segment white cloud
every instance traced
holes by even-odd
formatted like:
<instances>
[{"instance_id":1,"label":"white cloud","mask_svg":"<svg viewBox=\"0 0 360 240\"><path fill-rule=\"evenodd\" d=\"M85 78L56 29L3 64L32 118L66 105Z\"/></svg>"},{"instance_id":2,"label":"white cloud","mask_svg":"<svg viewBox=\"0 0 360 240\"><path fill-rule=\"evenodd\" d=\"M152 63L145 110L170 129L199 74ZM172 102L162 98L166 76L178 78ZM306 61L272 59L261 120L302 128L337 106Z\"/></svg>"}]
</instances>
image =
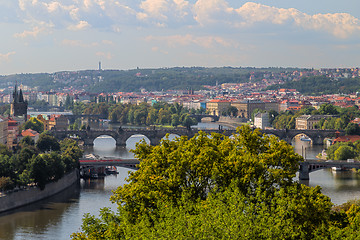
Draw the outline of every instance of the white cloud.
<instances>
[{"instance_id":1,"label":"white cloud","mask_svg":"<svg viewBox=\"0 0 360 240\"><path fill-rule=\"evenodd\" d=\"M113 41L109 40L102 40L102 43L105 45L114 45Z\"/></svg>"},{"instance_id":2,"label":"white cloud","mask_svg":"<svg viewBox=\"0 0 360 240\"><path fill-rule=\"evenodd\" d=\"M86 29L90 27L90 24L88 22L84 21L82 21L78 22L78 23L74 25L70 25L66 28L73 31L77 31Z\"/></svg>"},{"instance_id":3,"label":"white cloud","mask_svg":"<svg viewBox=\"0 0 360 240\"><path fill-rule=\"evenodd\" d=\"M155 25L163 27L169 22L179 22L184 21L185 17L190 16L191 10L191 6L188 1L182 0L146 0L141 2L140 7L143 11L141 12L137 12L137 18L143 21L147 20L154 23Z\"/></svg>"},{"instance_id":4,"label":"white cloud","mask_svg":"<svg viewBox=\"0 0 360 240\"><path fill-rule=\"evenodd\" d=\"M289 26L295 29L329 33L338 38L347 38L360 32L360 20L347 13L317 14L311 15L292 8L278 8L248 1L236 9L232 5L235 1L219 0L197 0L196 2L188 0L131 0L126 1L110 0L18 0L19 16L21 20L32 27L37 26L35 22L45 22L52 23L56 29L81 30L92 27L110 31L119 32L128 27L142 27L151 25L156 27L173 29L178 26L193 30L197 25L205 27L202 31L210 33L219 30L230 32L234 29L250 29L255 26L269 31L269 24L276 26ZM2 19L14 19L8 17Z\"/></svg>"},{"instance_id":5,"label":"white cloud","mask_svg":"<svg viewBox=\"0 0 360 240\"><path fill-rule=\"evenodd\" d=\"M216 23L217 24L227 22L229 17L235 13L233 13L234 9L230 7L229 7L228 3L224 0L198 0L194 6L194 17L197 22L201 25L207 25ZM230 22L226 23L230 25Z\"/></svg>"},{"instance_id":6,"label":"white cloud","mask_svg":"<svg viewBox=\"0 0 360 240\"><path fill-rule=\"evenodd\" d=\"M244 5L237 9L231 8L225 0L198 0L194 7L196 21L203 26L210 26L213 24L219 24L225 27L236 28L252 27L255 24L261 24L286 25L298 27L303 29L327 32L339 38L346 38L355 33L360 33L360 20L346 13L322 14L309 15L293 8L286 9L273 7L261 4L250 2L245 3Z\"/></svg>"},{"instance_id":7,"label":"white cloud","mask_svg":"<svg viewBox=\"0 0 360 240\"><path fill-rule=\"evenodd\" d=\"M1 54L0 52L0 61L8 61L10 56L15 54L17 53L13 51L5 54Z\"/></svg>"},{"instance_id":8,"label":"white cloud","mask_svg":"<svg viewBox=\"0 0 360 240\"><path fill-rule=\"evenodd\" d=\"M227 40L221 37L213 36L206 36L198 37L193 35L187 34L185 35L161 36L150 36L146 37L147 42L148 41L155 41L163 43L164 42L169 46L175 48L179 46L183 46L196 45L205 48L212 48L218 45L218 46L227 47L235 47L238 45L233 41Z\"/></svg>"},{"instance_id":9,"label":"white cloud","mask_svg":"<svg viewBox=\"0 0 360 240\"><path fill-rule=\"evenodd\" d=\"M113 57L112 53L108 52L98 52L97 51L96 56L105 57L106 59L111 60Z\"/></svg>"},{"instance_id":10,"label":"white cloud","mask_svg":"<svg viewBox=\"0 0 360 240\"><path fill-rule=\"evenodd\" d=\"M80 40L75 40L65 39L60 43L65 46L78 47L88 48L91 47L95 47L99 46L99 43L98 42L84 43L84 42Z\"/></svg>"},{"instance_id":11,"label":"white cloud","mask_svg":"<svg viewBox=\"0 0 360 240\"><path fill-rule=\"evenodd\" d=\"M17 38L26 38L30 36L36 38L40 33L45 31L45 28L41 28L36 26L35 28L34 26L32 30L26 30L21 33L18 33L14 34L14 37Z\"/></svg>"}]
</instances>

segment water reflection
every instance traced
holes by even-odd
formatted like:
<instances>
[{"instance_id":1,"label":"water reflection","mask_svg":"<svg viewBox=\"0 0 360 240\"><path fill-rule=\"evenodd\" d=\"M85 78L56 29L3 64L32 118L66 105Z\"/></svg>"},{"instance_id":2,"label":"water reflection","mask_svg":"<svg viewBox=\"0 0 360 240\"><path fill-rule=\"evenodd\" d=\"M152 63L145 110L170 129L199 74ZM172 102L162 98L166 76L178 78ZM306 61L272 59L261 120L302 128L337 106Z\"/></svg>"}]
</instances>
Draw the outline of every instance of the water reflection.
<instances>
[{"instance_id":1,"label":"water reflection","mask_svg":"<svg viewBox=\"0 0 360 240\"><path fill-rule=\"evenodd\" d=\"M62 224L62 217L69 209L72 204L78 203L80 194L80 188L79 184L74 184L73 186L60 193L49 198L27 206L11 211L4 213L0 215L0 239L29 239L35 236L38 238L45 235L51 228L57 227Z\"/></svg>"}]
</instances>

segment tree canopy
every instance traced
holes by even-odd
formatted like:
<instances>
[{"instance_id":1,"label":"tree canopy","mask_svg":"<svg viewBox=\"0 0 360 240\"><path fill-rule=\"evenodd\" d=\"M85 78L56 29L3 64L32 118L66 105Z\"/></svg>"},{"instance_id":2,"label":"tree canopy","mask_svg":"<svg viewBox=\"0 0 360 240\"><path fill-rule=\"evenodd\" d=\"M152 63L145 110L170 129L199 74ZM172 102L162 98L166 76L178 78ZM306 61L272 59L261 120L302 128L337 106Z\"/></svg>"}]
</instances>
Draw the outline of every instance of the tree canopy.
<instances>
[{"instance_id":1,"label":"tree canopy","mask_svg":"<svg viewBox=\"0 0 360 240\"><path fill-rule=\"evenodd\" d=\"M46 183L59 180L65 173L71 172L74 169L79 167L79 159L82 155L82 151L74 140L70 139L66 139L60 142L60 143L53 137L43 133L41 136L42 142L47 142L34 145L34 141L28 137L23 138L20 143L13 153L7 150L6 146L0 145L0 189L7 190L15 187L16 186L27 186L28 184L35 183L40 189L44 189Z\"/></svg>"}]
</instances>

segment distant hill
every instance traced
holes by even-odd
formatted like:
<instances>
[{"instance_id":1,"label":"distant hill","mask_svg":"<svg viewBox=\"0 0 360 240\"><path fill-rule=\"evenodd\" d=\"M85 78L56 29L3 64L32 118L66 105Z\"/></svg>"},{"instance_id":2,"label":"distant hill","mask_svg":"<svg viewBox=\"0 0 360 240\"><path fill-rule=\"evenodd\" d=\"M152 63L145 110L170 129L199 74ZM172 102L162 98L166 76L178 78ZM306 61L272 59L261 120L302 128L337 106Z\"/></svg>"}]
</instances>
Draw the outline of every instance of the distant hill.
<instances>
[{"instance_id":1,"label":"distant hill","mask_svg":"<svg viewBox=\"0 0 360 240\"><path fill-rule=\"evenodd\" d=\"M351 93L360 92L360 78L344 78L335 80L328 77L322 76L315 76L313 77L305 77L298 81L290 81L283 84L269 86L267 89L270 90L276 90L282 88L291 89L295 89L302 94L307 95L312 95L333 94L342 93L347 94Z\"/></svg>"},{"instance_id":2,"label":"distant hill","mask_svg":"<svg viewBox=\"0 0 360 240\"><path fill-rule=\"evenodd\" d=\"M190 88L194 90L200 89L205 85L213 85L225 83L241 83L249 81L250 74L256 78L252 81L260 81L266 73L288 72L300 69L290 68L241 68L225 67L215 68L193 67L175 67L173 68L147 69L117 70L101 70L67 71L52 73L20 74L4 76L0 76L0 87L5 88L13 85L17 82L32 87L38 87L38 91L60 90L71 86L76 89L83 89L90 92L115 92L119 91L130 92L138 92L140 88L144 88L149 91L174 90L180 89L185 90Z\"/></svg>"}]
</instances>

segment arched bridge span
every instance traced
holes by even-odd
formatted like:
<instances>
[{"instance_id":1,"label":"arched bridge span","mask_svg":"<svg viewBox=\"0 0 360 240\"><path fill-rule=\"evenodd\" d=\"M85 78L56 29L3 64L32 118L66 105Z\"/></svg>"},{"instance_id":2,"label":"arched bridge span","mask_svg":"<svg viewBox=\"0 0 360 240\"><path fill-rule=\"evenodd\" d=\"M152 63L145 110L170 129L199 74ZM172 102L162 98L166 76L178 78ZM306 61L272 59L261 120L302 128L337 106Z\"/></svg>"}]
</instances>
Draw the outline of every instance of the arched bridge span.
<instances>
[{"instance_id":1,"label":"arched bridge span","mask_svg":"<svg viewBox=\"0 0 360 240\"><path fill-rule=\"evenodd\" d=\"M158 145L163 137L167 134L175 134L181 136L187 136L190 138L194 136L199 130L195 129L188 130L184 128L164 129L120 129L114 130L98 130L100 129L92 130L93 129L80 131L66 130L55 130L51 131L54 136L58 139L63 139L70 136L76 136L84 142L84 145L93 145L94 140L98 137L102 135L107 135L112 137L116 140L116 145L121 146L126 146L126 142L131 136L140 134L146 136L150 141L151 145ZM289 143L291 143L291 141L296 135L300 134L304 134L308 136L313 140L313 144L323 144L324 139L327 137L334 136L335 134L335 130L261 130L262 133L267 134L272 134ZM224 134L230 136L236 133L236 130L201 130L208 133L216 132Z\"/></svg>"}]
</instances>

